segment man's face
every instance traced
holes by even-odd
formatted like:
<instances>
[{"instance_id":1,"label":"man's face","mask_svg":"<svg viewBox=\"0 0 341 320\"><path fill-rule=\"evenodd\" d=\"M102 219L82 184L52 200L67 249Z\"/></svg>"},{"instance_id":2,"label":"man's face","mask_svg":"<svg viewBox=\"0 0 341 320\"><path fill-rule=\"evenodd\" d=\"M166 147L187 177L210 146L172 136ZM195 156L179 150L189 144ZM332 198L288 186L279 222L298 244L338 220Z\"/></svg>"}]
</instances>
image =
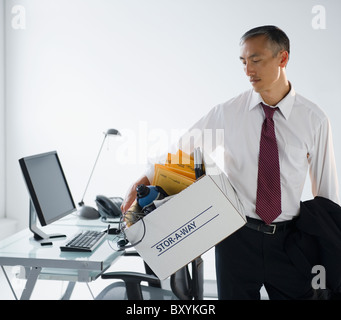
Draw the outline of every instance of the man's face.
<instances>
[{"instance_id":1,"label":"man's face","mask_svg":"<svg viewBox=\"0 0 341 320\"><path fill-rule=\"evenodd\" d=\"M287 59L283 65L283 51L281 51L274 57L273 51L271 49L270 44L265 36L261 35L256 37L246 40L241 47L240 59L244 66L244 70L256 92L261 93L276 88L276 83L278 86L281 75L280 69L285 67Z\"/></svg>"}]
</instances>

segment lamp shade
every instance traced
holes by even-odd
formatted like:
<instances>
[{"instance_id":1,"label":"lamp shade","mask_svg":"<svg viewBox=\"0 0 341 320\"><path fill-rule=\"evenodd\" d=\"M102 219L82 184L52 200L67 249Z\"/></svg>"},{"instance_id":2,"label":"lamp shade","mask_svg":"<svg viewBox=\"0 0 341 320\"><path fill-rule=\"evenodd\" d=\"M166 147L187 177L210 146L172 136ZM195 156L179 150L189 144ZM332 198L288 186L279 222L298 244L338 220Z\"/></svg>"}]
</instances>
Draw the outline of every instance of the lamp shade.
<instances>
[{"instance_id":1,"label":"lamp shade","mask_svg":"<svg viewBox=\"0 0 341 320\"><path fill-rule=\"evenodd\" d=\"M108 129L106 133L104 134L109 135L117 135L121 136L120 132L116 129Z\"/></svg>"}]
</instances>

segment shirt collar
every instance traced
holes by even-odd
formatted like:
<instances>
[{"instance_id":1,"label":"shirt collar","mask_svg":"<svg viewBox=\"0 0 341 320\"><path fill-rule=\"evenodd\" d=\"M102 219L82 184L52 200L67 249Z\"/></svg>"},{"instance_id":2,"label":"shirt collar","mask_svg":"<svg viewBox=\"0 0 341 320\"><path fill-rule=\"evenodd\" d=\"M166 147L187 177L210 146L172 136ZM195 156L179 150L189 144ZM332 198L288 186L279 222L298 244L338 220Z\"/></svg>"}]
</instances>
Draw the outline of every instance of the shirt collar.
<instances>
[{"instance_id":1,"label":"shirt collar","mask_svg":"<svg viewBox=\"0 0 341 320\"><path fill-rule=\"evenodd\" d=\"M291 85L291 88L288 94L278 103L276 107L278 107L285 118L287 120L289 117L293 107L295 99L296 94L294 89ZM249 110L253 109L255 107L262 102L265 104L260 94L252 90L249 106Z\"/></svg>"}]
</instances>

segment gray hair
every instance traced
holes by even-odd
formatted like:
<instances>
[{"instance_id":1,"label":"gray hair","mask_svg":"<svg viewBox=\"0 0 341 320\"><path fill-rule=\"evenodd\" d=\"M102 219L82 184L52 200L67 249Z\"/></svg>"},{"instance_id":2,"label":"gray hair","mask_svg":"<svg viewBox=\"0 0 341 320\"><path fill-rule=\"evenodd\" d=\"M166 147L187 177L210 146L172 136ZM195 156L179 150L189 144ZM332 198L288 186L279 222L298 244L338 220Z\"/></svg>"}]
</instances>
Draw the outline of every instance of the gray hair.
<instances>
[{"instance_id":1,"label":"gray hair","mask_svg":"<svg viewBox=\"0 0 341 320\"><path fill-rule=\"evenodd\" d=\"M282 50L287 51L290 56L290 41L287 35L279 28L275 26L269 25L265 25L267 26L262 26L254 28L248 31L243 35L241 39L240 44L241 45L248 39L263 35L267 38L270 43L272 48L273 54L275 56Z\"/></svg>"}]
</instances>

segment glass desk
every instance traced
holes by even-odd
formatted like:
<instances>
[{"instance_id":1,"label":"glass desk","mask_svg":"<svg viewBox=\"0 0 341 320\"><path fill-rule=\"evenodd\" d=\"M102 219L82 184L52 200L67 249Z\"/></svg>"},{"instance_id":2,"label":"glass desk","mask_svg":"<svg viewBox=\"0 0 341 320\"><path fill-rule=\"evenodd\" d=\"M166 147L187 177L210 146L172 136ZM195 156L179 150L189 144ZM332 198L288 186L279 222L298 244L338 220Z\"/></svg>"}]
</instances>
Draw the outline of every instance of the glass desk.
<instances>
[{"instance_id":1,"label":"glass desk","mask_svg":"<svg viewBox=\"0 0 341 320\"><path fill-rule=\"evenodd\" d=\"M6 266L22 266L24 271L23 276L27 279L25 287L20 298L25 300L30 298L37 280L40 279L70 281L63 298L69 298L76 282L89 282L95 280L106 270L110 267L112 263L122 255L125 251L115 251L111 242L118 237L114 235L107 235L105 241L92 252L62 252L59 247L78 232L82 230L103 230L107 228L108 224L101 222L101 220L83 220L74 215L70 215L50 225L43 227L44 232L51 233L62 233L68 237L51 239L53 246L41 246L40 242L33 239L33 233L27 228L1 241L0 242L0 264L14 295L15 295L10 282L3 267ZM116 226L111 224L111 227Z\"/></svg>"}]
</instances>

